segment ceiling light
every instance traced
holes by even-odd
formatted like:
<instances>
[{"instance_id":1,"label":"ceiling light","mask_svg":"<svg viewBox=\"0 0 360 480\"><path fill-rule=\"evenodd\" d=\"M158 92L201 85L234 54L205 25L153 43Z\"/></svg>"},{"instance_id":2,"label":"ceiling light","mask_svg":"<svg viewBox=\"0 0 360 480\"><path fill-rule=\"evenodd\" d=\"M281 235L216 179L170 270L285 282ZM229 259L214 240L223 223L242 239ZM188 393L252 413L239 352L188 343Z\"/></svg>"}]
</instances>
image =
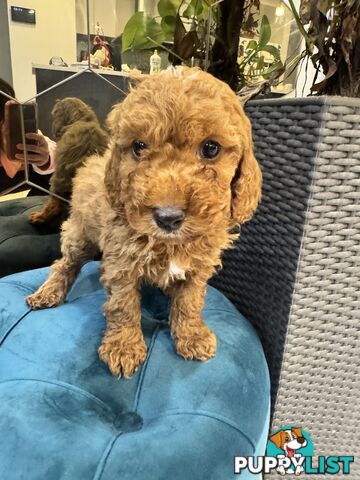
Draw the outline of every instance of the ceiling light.
<instances>
[{"instance_id":1,"label":"ceiling light","mask_svg":"<svg viewBox=\"0 0 360 480\"><path fill-rule=\"evenodd\" d=\"M282 6L281 4L277 6L275 12L275 16L280 17L284 15L285 14L285 10L283 4Z\"/></svg>"}]
</instances>

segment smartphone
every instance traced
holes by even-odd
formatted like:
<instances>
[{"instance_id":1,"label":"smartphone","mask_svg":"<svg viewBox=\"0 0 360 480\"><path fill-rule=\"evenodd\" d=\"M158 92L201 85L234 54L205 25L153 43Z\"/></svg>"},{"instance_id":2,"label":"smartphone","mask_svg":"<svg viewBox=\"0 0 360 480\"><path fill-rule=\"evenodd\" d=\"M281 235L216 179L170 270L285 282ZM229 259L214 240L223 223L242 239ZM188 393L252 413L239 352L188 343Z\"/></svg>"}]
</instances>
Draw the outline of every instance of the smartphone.
<instances>
[{"instance_id":1,"label":"smartphone","mask_svg":"<svg viewBox=\"0 0 360 480\"><path fill-rule=\"evenodd\" d=\"M21 126L21 121L20 104L10 99L5 105L4 125L5 141L5 151L9 160L16 160L15 155L22 152L17 149L17 144L22 144L23 142ZM24 121L24 129L25 133L37 133L38 129L37 104L33 102L30 103L22 104ZM36 144L35 140L26 139L26 144Z\"/></svg>"}]
</instances>

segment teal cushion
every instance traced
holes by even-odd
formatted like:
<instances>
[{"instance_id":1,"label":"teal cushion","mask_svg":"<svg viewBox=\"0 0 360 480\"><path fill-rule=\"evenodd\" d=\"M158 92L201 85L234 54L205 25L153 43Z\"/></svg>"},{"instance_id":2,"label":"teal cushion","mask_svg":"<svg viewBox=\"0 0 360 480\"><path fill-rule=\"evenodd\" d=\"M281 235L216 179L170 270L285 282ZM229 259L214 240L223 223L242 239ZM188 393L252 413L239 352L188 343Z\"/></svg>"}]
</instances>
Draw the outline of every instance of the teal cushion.
<instances>
[{"instance_id":1,"label":"teal cushion","mask_svg":"<svg viewBox=\"0 0 360 480\"><path fill-rule=\"evenodd\" d=\"M176 354L169 332L167 320L168 300L158 289L144 286L142 293L142 325L149 351L145 364L130 380L114 378L98 358L97 351L105 326L102 308L105 296L99 281L98 262L91 262L84 266L64 305L53 309L30 311L24 301L25 296L34 291L47 276L48 268L25 272L3 278L0 283L0 478L8 480L55 480L59 479L86 480L161 480L204 479L225 480L233 477L234 456L264 455L269 421L269 383L268 370L260 342L253 328L226 298L214 288L209 287L203 315L209 327L216 332L218 340L218 355L209 362L186 361Z\"/></svg>"}]
</instances>

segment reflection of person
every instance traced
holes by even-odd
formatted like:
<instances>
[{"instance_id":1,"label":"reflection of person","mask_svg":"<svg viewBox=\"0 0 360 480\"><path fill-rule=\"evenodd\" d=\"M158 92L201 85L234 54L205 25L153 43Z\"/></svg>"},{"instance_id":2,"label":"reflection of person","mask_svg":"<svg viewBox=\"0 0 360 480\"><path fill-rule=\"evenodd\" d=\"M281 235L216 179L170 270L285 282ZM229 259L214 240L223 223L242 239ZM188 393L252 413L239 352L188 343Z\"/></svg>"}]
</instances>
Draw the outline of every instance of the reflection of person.
<instances>
[{"instance_id":1,"label":"reflection of person","mask_svg":"<svg viewBox=\"0 0 360 480\"><path fill-rule=\"evenodd\" d=\"M26 144L28 162L33 166L29 170L29 178L34 183L48 189L49 185L50 174L54 171L55 159L56 143L51 140L38 131L37 133L27 133L26 138L36 141L36 144ZM24 179L24 175L23 171L24 165L24 145L19 143L17 146L19 153L15 155L17 160L9 160L5 154L2 144L3 135L0 135L0 192L15 185ZM1 91L15 98L14 89L4 80L0 79L0 131L3 128L5 104L9 100L6 96L1 94ZM32 189L29 195L43 193L36 189Z\"/></svg>"},{"instance_id":2,"label":"reflection of person","mask_svg":"<svg viewBox=\"0 0 360 480\"><path fill-rule=\"evenodd\" d=\"M111 41L111 45L113 52L112 58L114 69L117 71L121 71L122 59L121 55L122 47L122 33L121 35L117 37Z\"/></svg>"},{"instance_id":3,"label":"reflection of person","mask_svg":"<svg viewBox=\"0 0 360 480\"><path fill-rule=\"evenodd\" d=\"M112 54L112 48L110 44L105 40L100 37L97 34L93 40L93 47L91 53L92 57L92 61L103 67L113 67Z\"/></svg>"}]
</instances>

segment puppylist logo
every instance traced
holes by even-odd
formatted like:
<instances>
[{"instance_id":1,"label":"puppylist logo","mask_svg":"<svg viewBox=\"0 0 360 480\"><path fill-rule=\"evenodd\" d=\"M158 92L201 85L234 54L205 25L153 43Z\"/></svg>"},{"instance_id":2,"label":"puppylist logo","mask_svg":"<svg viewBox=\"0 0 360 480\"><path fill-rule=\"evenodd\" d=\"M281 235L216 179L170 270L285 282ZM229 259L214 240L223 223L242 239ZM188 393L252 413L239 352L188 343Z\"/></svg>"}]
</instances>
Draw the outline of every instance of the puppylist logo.
<instances>
[{"instance_id":1,"label":"puppylist logo","mask_svg":"<svg viewBox=\"0 0 360 480\"><path fill-rule=\"evenodd\" d=\"M351 463L354 462L354 456L324 456L314 457L314 448L313 443L309 435L300 427L285 426L269 436L265 457L234 457L234 474L241 474L242 471L247 470L251 473L264 473L268 474L276 470L281 476L307 474L326 475L337 474L341 473L345 475L350 474Z\"/></svg>"}]
</instances>

